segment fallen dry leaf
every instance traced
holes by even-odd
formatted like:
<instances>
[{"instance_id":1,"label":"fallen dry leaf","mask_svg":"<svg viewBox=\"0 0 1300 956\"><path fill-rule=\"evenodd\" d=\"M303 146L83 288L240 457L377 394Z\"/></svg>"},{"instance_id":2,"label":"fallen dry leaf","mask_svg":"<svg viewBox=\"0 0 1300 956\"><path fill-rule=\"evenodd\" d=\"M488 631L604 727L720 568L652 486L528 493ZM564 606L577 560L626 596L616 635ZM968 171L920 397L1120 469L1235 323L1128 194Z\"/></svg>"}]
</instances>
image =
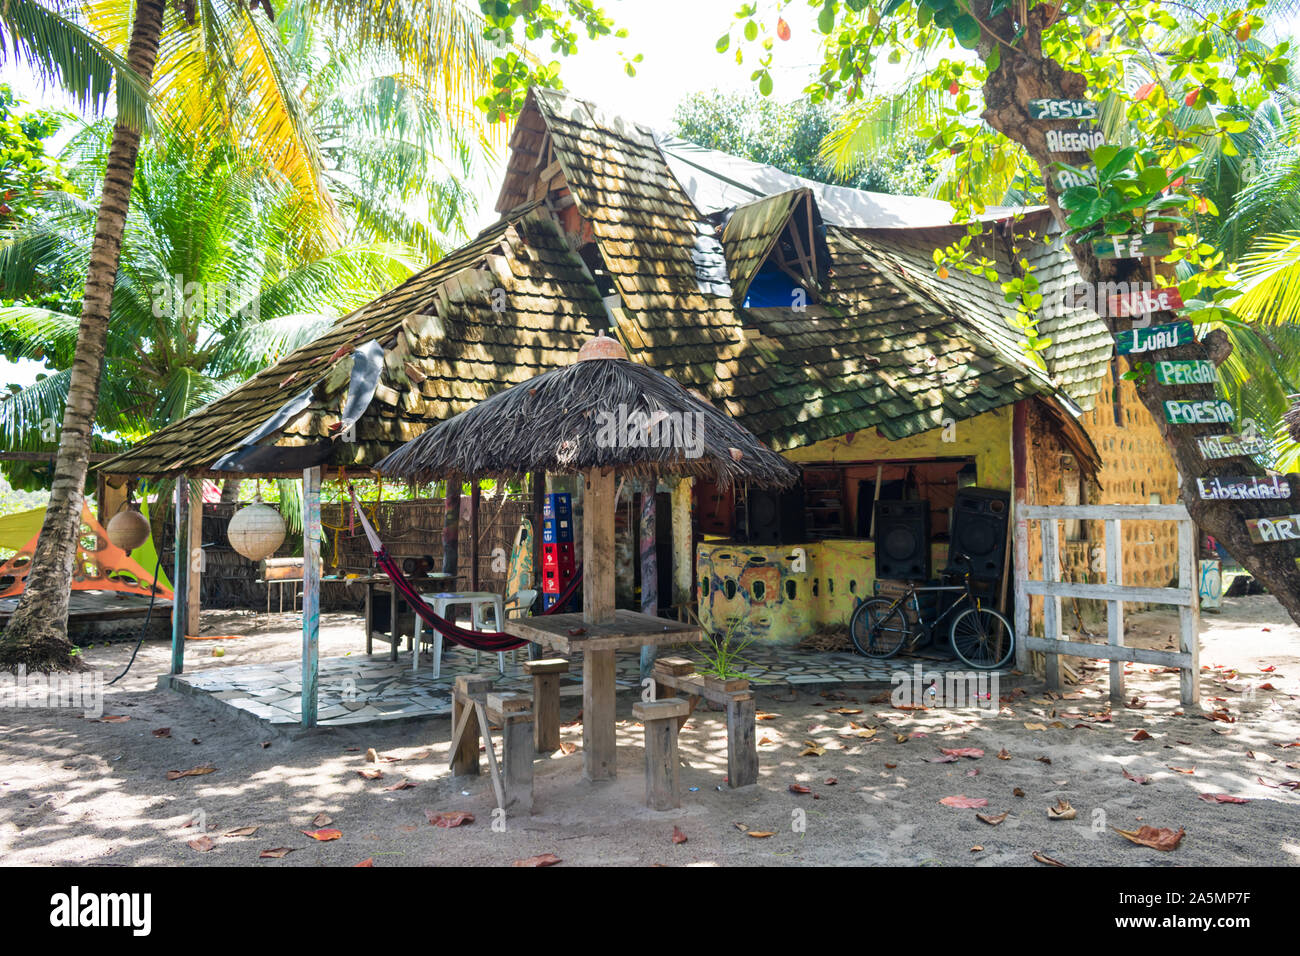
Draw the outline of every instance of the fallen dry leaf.
<instances>
[{"instance_id":1,"label":"fallen dry leaf","mask_svg":"<svg viewBox=\"0 0 1300 956\"><path fill-rule=\"evenodd\" d=\"M755 719L759 721L766 721L775 720L781 716L779 714L761 711L755 713Z\"/></svg>"},{"instance_id":2,"label":"fallen dry leaf","mask_svg":"<svg viewBox=\"0 0 1300 956\"><path fill-rule=\"evenodd\" d=\"M171 735L171 730L169 726L152 730L152 735L156 738L169 738Z\"/></svg>"},{"instance_id":3,"label":"fallen dry leaf","mask_svg":"<svg viewBox=\"0 0 1300 956\"><path fill-rule=\"evenodd\" d=\"M758 741L758 746L769 745L776 743L770 737L765 736Z\"/></svg>"},{"instance_id":4,"label":"fallen dry leaf","mask_svg":"<svg viewBox=\"0 0 1300 956\"><path fill-rule=\"evenodd\" d=\"M1058 820L1072 820L1076 818L1077 812L1069 802L1063 799L1059 799L1057 806L1047 808L1047 815L1049 819Z\"/></svg>"},{"instance_id":5,"label":"fallen dry leaf","mask_svg":"<svg viewBox=\"0 0 1300 956\"><path fill-rule=\"evenodd\" d=\"M827 777L824 781L824 785L833 786L837 784L837 778L833 777Z\"/></svg>"},{"instance_id":6,"label":"fallen dry leaf","mask_svg":"<svg viewBox=\"0 0 1300 956\"><path fill-rule=\"evenodd\" d=\"M987 806L988 802L987 798L968 797L963 795L943 797L939 802L940 804L956 808L982 808Z\"/></svg>"},{"instance_id":7,"label":"fallen dry leaf","mask_svg":"<svg viewBox=\"0 0 1300 956\"><path fill-rule=\"evenodd\" d=\"M1000 750L996 756L1001 760L1007 760L1011 759L1011 755L1005 748Z\"/></svg>"},{"instance_id":8,"label":"fallen dry leaf","mask_svg":"<svg viewBox=\"0 0 1300 956\"><path fill-rule=\"evenodd\" d=\"M984 847L980 845L976 845L971 847L970 852L979 852L983 851Z\"/></svg>"},{"instance_id":9,"label":"fallen dry leaf","mask_svg":"<svg viewBox=\"0 0 1300 956\"><path fill-rule=\"evenodd\" d=\"M1201 793L1198 798L1208 802L1238 804L1244 804L1250 802L1247 798L1221 793Z\"/></svg>"},{"instance_id":10,"label":"fallen dry leaf","mask_svg":"<svg viewBox=\"0 0 1300 956\"><path fill-rule=\"evenodd\" d=\"M977 819L991 826L996 826L1002 823L1008 816L1010 812L1004 812L997 815L977 814Z\"/></svg>"},{"instance_id":11,"label":"fallen dry leaf","mask_svg":"<svg viewBox=\"0 0 1300 956\"><path fill-rule=\"evenodd\" d=\"M562 741L559 748L559 752L566 756L571 755L576 752L578 748L577 745L566 741Z\"/></svg>"},{"instance_id":12,"label":"fallen dry leaf","mask_svg":"<svg viewBox=\"0 0 1300 956\"><path fill-rule=\"evenodd\" d=\"M373 858L368 858L354 865L355 868L364 867L368 867L373 868Z\"/></svg>"},{"instance_id":13,"label":"fallen dry leaf","mask_svg":"<svg viewBox=\"0 0 1300 956\"><path fill-rule=\"evenodd\" d=\"M947 754L934 757L926 758L926 762L939 763L950 763L957 762L959 758L954 755L945 755Z\"/></svg>"},{"instance_id":14,"label":"fallen dry leaf","mask_svg":"<svg viewBox=\"0 0 1300 956\"><path fill-rule=\"evenodd\" d=\"M1152 739L1152 736L1144 730L1139 729L1130 740L1133 741L1142 741Z\"/></svg>"},{"instance_id":15,"label":"fallen dry leaf","mask_svg":"<svg viewBox=\"0 0 1300 956\"><path fill-rule=\"evenodd\" d=\"M334 829L318 829L314 830L305 830L299 831L314 839L322 842L326 842L340 839L342 835L341 831Z\"/></svg>"},{"instance_id":16,"label":"fallen dry leaf","mask_svg":"<svg viewBox=\"0 0 1300 956\"><path fill-rule=\"evenodd\" d=\"M382 789L386 792L398 791L415 788L417 785L404 778L400 781Z\"/></svg>"},{"instance_id":17,"label":"fallen dry leaf","mask_svg":"<svg viewBox=\"0 0 1300 956\"><path fill-rule=\"evenodd\" d=\"M215 842L209 837L205 835L192 840L188 841L187 845L193 849L200 852L207 852L214 848Z\"/></svg>"},{"instance_id":18,"label":"fallen dry leaf","mask_svg":"<svg viewBox=\"0 0 1300 956\"><path fill-rule=\"evenodd\" d=\"M424 810L429 824L442 828L453 828L474 822L475 818L472 813L464 811L439 812Z\"/></svg>"},{"instance_id":19,"label":"fallen dry leaf","mask_svg":"<svg viewBox=\"0 0 1300 956\"><path fill-rule=\"evenodd\" d=\"M746 836L753 838L767 838L773 836L775 832L769 831L758 831L750 830L746 832Z\"/></svg>"},{"instance_id":20,"label":"fallen dry leaf","mask_svg":"<svg viewBox=\"0 0 1300 956\"><path fill-rule=\"evenodd\" d=\"M549 852L530 857L513 861L511 867L530 867L535 868L552 866L561 863L562 859Z\"/></svg>"},{"instance_id":21,"label":"fallen dry leaf","mask_svg":"<svg viewBox=\"0 0 1300 956\"><path fill-rule=\"evenodd\" d=\"M1145 785L1150 783L1150 778L1145 776L1131 774L1126 770L1122 770L1122 773L1125 778L1141 785Z\"/></svg>"},{"instance_id":22,"label":"fallen dry leaf","mask_svg":"<svg viewBox=\"0 0 1300 956\"><path fill-rule=\"evenodd\" d=\"M112 723L125 722L131 719L128 715L104 715L98 719L98 722L105 722ZM96 722L93 719L92 722Z\"/></svg>"},{"instance_id":23,"label":"fallen dry leaf","mask_svg":"<svg viewBox=\"0 0 1300 956\"><path fill-rule=\"evenodd\" d=\"M671 838L673 844L682 844L688 841L687 835L678 827L674 825Z\"/></svg>"},{"instance_id":24,"label":"fallen dry leaf","mask_svg":"<svg viewBox=\"0 0 1300 956\"><path fill-rule=\"evenodd\" d=\"M838 707L827 710L828 713L834 713L844 715L855 715L863 713L863 709L853 709L842 707Z\"/></svg>"},{"instance_id":25,"label":"fallen dry leaf","mask_svg":"<svg viewBox=\"0 0 1300 956\"><path fill-rule=\"evenodd\" d=\"M1164 851L1170 851L1176 848L1186 833L1182 828L1176 831L1144 825L1135 831L1126 831L1115 828L1115 832L1134 843Z\"/></svg>"},{"instance_id":26,"label":"fallen dry leaf","mask_svg":"<svg viewBox=\"0 0 1300 956\"><path fill-rule=\"evenodd\" d=\"M171 780L175 780L184 777L210 774L215 772L215 767L205 765L193 768L183 771L172 770L167 772L166 779Z\"/></svg>"},{"instance_id":27,"label":"fallen dry leaf","mask_svg":"<svg viewBox=\"0 0 1300 956\"><path fill-rule=\"evenodd\" d=\"M1049 865L1064 867L1065 864L1040 852L1036 851L1032 854L1034 860Z\"/></svg>"},{"instance_id":28,"label":"fallen dry leaf","mask_svg":"<svg viewBox=\"0 0 1300 956\"><path fill-rule=\"evenodd\" d=\"M377 763L379 758L375 748L367 748L364 760L369 763Z\"/></svg>"},{"instance_id":29,"label":"fallen dry leaf","mask_svg":"<svg viewBox=\"0 0 1300 956\"><path fill-rule=\"evenodd\" d=\"M1012 792L1015 797L1022 798L1026 795L1024 790L1018 787L1014 787Z\"/></svg>"},{"instance_id":30,"label":"fallen dry leaf","mask_svg":"<svg viewBox=\"0 0 1300 956\"><path fill-rule=\"evenodd\" d=\"M408 759L415 760L419 760L426 759L432 755L433 751L429 749L424 749L411 755Z\"/></svg>"},{"instance_id":31,"label":"fallen dry leaf","mask_svg":"<svg viewBox=\"0 0 1300 956\"><path fill-rule=\"evenodd\" d=\"M984 756L984 750L977 748L956 748L952 749L940 749L943 754L960 758L963 757L971 759L977 759Z\"/></svg>"},{"instance_id":32,"label":"fallen dry leaf","mask_svg":"<svg viewBox=\"0 0 1300 956\"><path fill-rule=\"evenodd\" d=\"M1033 731L1040 731L1048 729L1045 724L1034 722L1024 722L1025 729Z\"/></svg>"},{"instance_id":33,"label":"fallen dry leaf","mask_svg":"<svg viewBox=\"0 0 1300 956\"><path fill-rule=\"evenodd\" d=\"M811 793L811 788L805 785L799 784L789 784L789 792L799 794L807 794Z\"/></svg>"},{"instance_id":34,"label":"fallen dry leaf","mask_svg":"<svg viewBox=\"0 0 1300 956\"><path fill-rule=\"evenodd\" d=\"M909 739L908 735L904 734L896 734L896 743L901 744L905 743Z\"/></svg>"},{"instance_id":35,"label":"fallen dry leaf","mask_svg":"<svg viewBox=\"0 0 1300 956\"><path fill-rule=\"evenodd\" d=\"M1167 765L1169 769L1181 774L1190 775L1195 775L1195 767L1187 768L1176 767L1171 765Z\"/></svg>"},{"instance_id":36,"label":"fallen dry leaf","mask_svg":"<svg viewBox=\"0 0 1300 956\"><path fill-rule=\"evenodd\" d=\"M370 780L375 780L383 777L383 772L378 769L372 769L370 770L357 770L356 773L363 778Z\"/></svg>"},{"instance_id":37,"label":"fallen dry leaf","mask_svg":"<svg viewBox=\"0 0 1300 956\"><path fill-rule=\"evenodd\" d=\"M289 853L294 851L294 848L284 847L264 850L259 853L259 858L265 858L280 859Z\"/></svg>"},{"instance_id":38,"label":"fallen dry leaf","mask_svg":"<svg viewBox=\"0 0 1300 956\"><path fill-rule=\"evenodd\" d=\"M1044 755L1035 758L1036 761L1043 763L1047 765L1051 765L1052 761L1050 757Z\"/></svg>"},{"instance_id":39,"label":"fallen dry leaf","mask_svg":"<svg viewBox=\"0 0 1300 956\"><path fill-rule=\"evenodd\" d=\"M318 828L325 827L332 823L333 819L325 813L321 812L316 815L311 822L311 826Z\"/></svg>"},{"instance_id":40,"label":"fallen dry leaf","mask_svg":"<svg viewBox=\"0 0 1300 956\"><path fill-rule=\"evenodd\" d=\"M224 834L227 837L239 837L250 836L256 833L257 830L260 829L260 825L253 825L236 828Z\"/></svg>"},{"instance_id":41,"label":"fallen dry leaf","mask_svg":"<svg viewBox=\"0 0 1300 956\"><path fill-rule=\"evenodd\" d=\"M819 745L812 741L804 741L805 749L800 752L799 756L820 756L824 755L826 751L825 747Z\"/></svg>"}]
</instances>

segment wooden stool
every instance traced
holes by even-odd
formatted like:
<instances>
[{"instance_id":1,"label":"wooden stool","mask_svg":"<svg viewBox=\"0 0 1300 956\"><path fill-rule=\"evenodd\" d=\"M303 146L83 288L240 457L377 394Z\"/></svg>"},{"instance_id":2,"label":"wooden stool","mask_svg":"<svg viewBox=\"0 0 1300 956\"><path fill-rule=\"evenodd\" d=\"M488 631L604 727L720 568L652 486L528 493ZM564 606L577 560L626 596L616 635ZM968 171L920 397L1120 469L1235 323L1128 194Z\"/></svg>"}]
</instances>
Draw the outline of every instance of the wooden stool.
<instances>
[{"instance_id":1,"label":"wooden stool","mask_svg":"<svg viewBox=\"0 0 1300 956\"><path fill-rule=\"evenodd\" d=\"M459 675L455 680L452 713L452 723L453 733L450 766L454 775L480 775L479 742L480 734L486 734L488 729L486 723L480 728L474 701L491 690L495 677L489 674Z\"/></svg>"},{"instance_id":2,"label":"wooden stool","mask_svg":"<svg viewBox=\"0 0 1300 956\"><path fill-rule=\"evenodd\" d=\"M689 706L686 700L668 699L648 702L640 701L633 705L633 716L644 723L645 731L646 791L646 805L655 810L664 810L681 807L681 794L678 750L678 719L687 715Z\"/></svg>"},{"instance_id":3,"label":"wooden stool","mask_svg":"<svg viewBox=\"0 0 1300 956\"><path fill-rule=\"evenodd\" d=\"M535 749L537 753L552 753L560 747L560 675L568 672L570 668L569 660L561 658L526 661L523 666L526 673L532 675L533 685Z\"/></svg>"},{"instance_id":4,"label":"wooden stool","mask_svg":"<svg viewBox=\"0 0 1300 956\"><path fill-rule=\"evenodd\" d=\"M534 723L533 700L530 695L519 693L488 694L486 698L486 711L489 719L502 724L502 752L503 778L498 794L498 805L528 813L533 810L534 760ZM488 751L490 759L496 760L488 737Z\"/></svg>"}]
</instances>

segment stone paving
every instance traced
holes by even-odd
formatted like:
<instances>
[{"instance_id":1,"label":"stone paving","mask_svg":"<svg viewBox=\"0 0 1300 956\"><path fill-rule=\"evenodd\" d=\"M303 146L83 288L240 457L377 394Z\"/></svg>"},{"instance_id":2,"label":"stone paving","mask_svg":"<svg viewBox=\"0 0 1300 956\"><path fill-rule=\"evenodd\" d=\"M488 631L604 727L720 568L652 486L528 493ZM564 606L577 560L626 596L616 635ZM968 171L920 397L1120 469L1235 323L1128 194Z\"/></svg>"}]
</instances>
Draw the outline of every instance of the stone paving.
<instances>
[{"instance_id":1,"label":"stone paving","mask_svg":"<svg viewBox=\"0 0 1300 956\"><path fill-rule=\"evenodd\" d=\"M444 653L440 677L434 679L428 653L422 653L419 672L412 672L409 651L392 662L385 654L322 658L319 665L318 723L322 728L446 715L451 713L451 689L456 675L497 670L495 654L483 653L476 664L474 651L449 646ZM888 684L897 672L967 670L956 659L898 657L880 663L852 653L811 651L794 647L751 648L746 649L746 673L755 685L765 690L820 689L848 684ZM272 726L291 727L300 723L301 665L297 659L277 663L228 666L188 672L171 679L174 689L219 700ZM524 650L519 652L517 662L507 653L505 675L498 680L498 688L509 691L531 691L531 679L523 671ZM639 656L622 652L616 656L617 686L621 692L640 687ZM561 684L561 696L581 694L581 662L578 654ZM688 650L681 653L698 660L698 654Z\"/></svg>"}]
</instances>

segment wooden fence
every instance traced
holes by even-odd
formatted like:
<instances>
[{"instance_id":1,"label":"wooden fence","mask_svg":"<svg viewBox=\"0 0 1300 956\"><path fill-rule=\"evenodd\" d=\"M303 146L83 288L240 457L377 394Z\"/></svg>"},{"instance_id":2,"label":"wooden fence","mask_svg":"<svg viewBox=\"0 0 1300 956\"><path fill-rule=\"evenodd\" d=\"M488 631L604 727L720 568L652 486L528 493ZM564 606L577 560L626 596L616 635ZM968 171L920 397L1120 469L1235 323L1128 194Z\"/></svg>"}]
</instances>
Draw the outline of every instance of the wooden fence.
<instances>
[{"instance_id":1,"label":"wooden fence","mask_svg":"<svg viewBox=\"0 0 1300 956\"><path fill-rule=\"evenodd\" d=\"M1061 687L1060 658L1062 654L1109 660L1109 688L1112 705L1123 706L1126 702L1123 671L1124 662L1137 662L1180 669L1180 699L1185 706L1199 703L1199 592L1196 574L1196 532L1188 512L1183 505L1075 505L1045 506L1023 505L1018 508L1015 523L1016 550L1015 625L1017 636L1017 668L1028 673L1031 650L1045 654L1045 675L1048 688L1055 691ZM1178 522L1178 588L1123 586L1121 522L1125 520L1161 520ZM1105 521L1106 584L1078 583L1061 581L1058 523L1063 520ZM1127 647L1124 643L1124 606L1125 601L1172 605L1180 608L1179 651L1151 650ZM1061 600L1064 596L1106 601L1108 641L1105 645L1064 639ZM1028 578L1028 521L1041 521L1043 581ZM1030 595L1044 597L1044 637L1030 637Z\"/></svg>"}]
</instances>

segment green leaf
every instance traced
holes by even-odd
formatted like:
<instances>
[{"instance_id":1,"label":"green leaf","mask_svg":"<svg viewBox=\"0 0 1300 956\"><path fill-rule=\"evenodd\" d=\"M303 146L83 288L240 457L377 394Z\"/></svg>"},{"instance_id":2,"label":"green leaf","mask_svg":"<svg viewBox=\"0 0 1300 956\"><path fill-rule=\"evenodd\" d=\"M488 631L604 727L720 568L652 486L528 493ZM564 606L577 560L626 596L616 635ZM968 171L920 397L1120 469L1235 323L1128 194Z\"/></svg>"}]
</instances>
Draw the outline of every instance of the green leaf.
<instances>
[{"instance_id":1,"label":"green leaf","mask_svg":"<svg viewBox=\"0 0 1300 956\"><path fill-rule=\"evenodd\" d=\"M833 6L824 6L818 17L818 29L824 34L830 34L834 28L835 22L835 12Z\"/></svg>"},{"instance_id":2,"label":"green leaf","mask_svg":"<svg viewBox=\"0 0 1300 956\"><path fill-rule=\"evenodd\" d=\"M960 45L968 49L974 49L978 44L980 36L980 29L979 22L969 14L961 14L952 22L952 29Z\"/></svg>"},{"instance_id":3,"label":"green leaf","mask_svg":"<svg viewBox=\"0 0 1300 956\"><path fill-rule=\"evenodd\" d=\"M752 19L747 21L744 27L744 33L745 39L752 42L756 39L758 32L758 27L756 22Z\"/></svg>"},{"instance_id":4,"label":"green leaf","mask_svg":"<svg viewBox=\"0 0 1300 956\"><path fill-rule=\"evenodd\" d=\"M764 70L759 80L759 87L760 93L764 96L769 96L773 90L773 81L769 72Z\"/></svg>"},{"instance_id":5,"label":"green leaf","mask_svg":"<svg viewBox=\"0 0 1300 956\"><path fill-rule=\"evenodd\" d=\"M721 36L718 40L715 46L718 53L723 53L729 48L730 42L730 36L729 33Z\"/></svg>"}]
</instances>

